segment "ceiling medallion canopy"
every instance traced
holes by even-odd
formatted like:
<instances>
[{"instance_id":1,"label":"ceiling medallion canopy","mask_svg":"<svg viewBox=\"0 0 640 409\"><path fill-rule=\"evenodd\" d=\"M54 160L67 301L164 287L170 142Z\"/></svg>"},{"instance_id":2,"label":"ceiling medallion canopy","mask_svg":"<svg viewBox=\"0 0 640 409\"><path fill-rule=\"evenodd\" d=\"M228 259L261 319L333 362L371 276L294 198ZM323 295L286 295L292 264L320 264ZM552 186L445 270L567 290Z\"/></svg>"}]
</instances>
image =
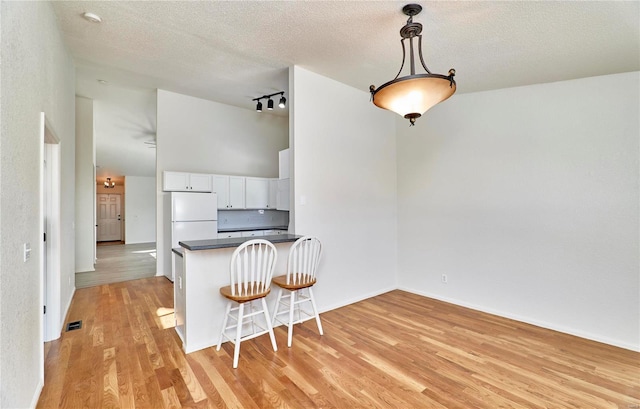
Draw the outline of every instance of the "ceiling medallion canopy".
<instances>
[{"instance_id":1,"label":"ceiling medallion canopy","mask_svg":"<svg viewBox=\"0 0 640 409\"><path fill-rule=\"evenodd\" d=\"M399 72L394 79L377 88L373 85L369 86L374 105L397 113L410 121L410 126L414 125L417 118L421 117L427 110L450 97L456 92L455 69L450 69L447 76L439 74L432 74L425 64L422 54L422 24L413 21L413 17L421 12L422 8L419 4L409 4L403 7L403 13L409 17L406 24L400 30L403 58ZM417 37L418 45L418 54L420 62L426 73L422 74L415 74L414 38ZM406 58L405 39L409 40L409 51L410 75L399 77L403 70Z\"/></svg>"}]
</instances>

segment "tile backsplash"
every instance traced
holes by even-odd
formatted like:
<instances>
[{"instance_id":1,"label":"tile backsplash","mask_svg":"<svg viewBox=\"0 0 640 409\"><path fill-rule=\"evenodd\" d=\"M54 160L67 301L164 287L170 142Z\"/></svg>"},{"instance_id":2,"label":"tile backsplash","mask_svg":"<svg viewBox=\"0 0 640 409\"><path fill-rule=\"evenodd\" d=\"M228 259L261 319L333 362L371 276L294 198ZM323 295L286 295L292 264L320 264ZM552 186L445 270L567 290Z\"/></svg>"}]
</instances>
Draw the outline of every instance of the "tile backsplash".
<instances>
[{"instance_id":1,"label":"tile backsplash","mask_svg":"<svg viewBox=\"0 0 640 409\"><path fill-rule=\"evenodd\" d=\"M289 222L289 211L267 210L218 210L218 230L224 229L269 228L277 226L288 226Z\"/></svg>"}]
</instances>

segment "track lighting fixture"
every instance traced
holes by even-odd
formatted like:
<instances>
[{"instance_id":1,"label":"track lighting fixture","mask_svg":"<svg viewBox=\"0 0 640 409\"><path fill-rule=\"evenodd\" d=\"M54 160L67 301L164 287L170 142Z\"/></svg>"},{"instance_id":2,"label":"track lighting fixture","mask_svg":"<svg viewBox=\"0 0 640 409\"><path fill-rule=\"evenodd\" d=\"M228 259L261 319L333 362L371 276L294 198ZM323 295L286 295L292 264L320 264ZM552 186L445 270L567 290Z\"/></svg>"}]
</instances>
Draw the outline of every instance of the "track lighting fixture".
<instances>
[{"instance_id":1,"label":"track lighting fixture","mask_svg":"<svg viewBox=\"0 0 640 409\"><path fill-rule=\"evenodd\" d=\"M269 95L264 95L260 97L252 99L257 102L256 111L258 112L262 112L262 106L261 99L267 99L267 110L273 110L274 106L274 100L271 98L279 94L281 97L278 104L279 108L286 108L286 99L284 96L284 91L280 91Z\"/></svg>"},{"instance_id":2,"label":"track lighting fixture","mask_svg":"<svg viewBox=\"0 0 640 409\"><path fill-rule=\"evenodd\" d=\"M421 12L422 8L419 4L408 4L402 10L405 15L409 16L406 25L401 28L400 32L402 39L403 58L400 70L394 79L377 88L373 85L369 86L373 104L377 106L397 113L410 121L410 126L414 125L416 120L429 109L435 105L445 100L456 92L455 70L450 68L448 75L432 74L425 64L422 53L422 24L413 21L413 17ZM399 77L404 66L406 53L405 46L405 39L409 42L410 75ZM416 74L414 56L414 39L417 39L419 61L426 72L425 74Z\"/></svg>"}]
</instances>

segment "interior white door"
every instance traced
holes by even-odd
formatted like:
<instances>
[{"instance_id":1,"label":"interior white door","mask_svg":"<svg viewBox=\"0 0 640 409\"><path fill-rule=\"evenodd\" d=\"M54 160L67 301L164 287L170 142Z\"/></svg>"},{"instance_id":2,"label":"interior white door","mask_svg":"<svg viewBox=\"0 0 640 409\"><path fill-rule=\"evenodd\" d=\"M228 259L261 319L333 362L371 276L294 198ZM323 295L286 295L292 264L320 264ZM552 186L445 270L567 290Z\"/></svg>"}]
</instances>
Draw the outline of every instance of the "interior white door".
<instances>
[{"instance_id":1,"label":"interior white door","mask_svg":"<svg viewBox=\"0 0 640 409\"><path fill-rule=\"evenodd\" d=\"M121 200L119 194L97 194L97 211L98 215L97 226L97 241L117 241L121 240Z\"/></svg>"}]
</instances>

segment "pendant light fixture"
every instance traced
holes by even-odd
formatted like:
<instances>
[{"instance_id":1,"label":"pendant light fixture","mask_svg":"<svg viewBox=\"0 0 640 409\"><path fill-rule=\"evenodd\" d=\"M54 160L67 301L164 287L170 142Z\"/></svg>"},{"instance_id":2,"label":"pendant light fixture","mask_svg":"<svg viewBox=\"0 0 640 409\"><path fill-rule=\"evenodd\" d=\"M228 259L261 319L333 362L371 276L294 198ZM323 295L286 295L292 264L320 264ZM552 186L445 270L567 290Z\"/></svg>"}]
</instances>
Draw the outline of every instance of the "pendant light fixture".
<instances>
[{"instance_id":1,"label":"pendant light fixture","mask_svg":"<svg viewBox=\"0 0 640 409\"><path fill-rule=\"evenodd\" d=\"M279 108L286 108L286 99L284 96L284 91L280 91L269 95L264 95L260 97L252 99L252 101L257 101L256 112L262 112L262 108L263 106L261 100L263 99L267 99L267 110L272 111L274 108L274 100L271 98L279 94L281 97L278 104Z\"/></svg>"},{"instance_id":2,"label":"pendant light fixture","mask_svg":"<svg viewBox=\"0 0 640 409\"><path fill-rule=\"evenodd\" d=\"M112 182L110 177L108 177L104 183L104 188L115 188L115 182Z\"/></svg>"},{"instance_id":3,"label":"pendant light fixture","mask_svg":"<svg viewBox=\"0 0 640 409\"><path fill-rule=\"evenodd\" d=\"M432 74L425 64L422 54L422 24L413 21L413 17L421 12L422 8L419 4L408 4L401 9L405 15L409 16L407 22L400 30L403 58L399 72L394 79L377 88L373 85L370 86L370 91L374 105L397 113L410 121L410 126L414 125L417 118L423 115L427 110L450 97L456 92L455 69L450 69L448 75ZM414 40L417 36L418 56L426 74L416 74L415 69ZM410 74L399 78L402 72L406 58L405 39L409 44L409 52Z\"/></svg>"}]
</instances>

